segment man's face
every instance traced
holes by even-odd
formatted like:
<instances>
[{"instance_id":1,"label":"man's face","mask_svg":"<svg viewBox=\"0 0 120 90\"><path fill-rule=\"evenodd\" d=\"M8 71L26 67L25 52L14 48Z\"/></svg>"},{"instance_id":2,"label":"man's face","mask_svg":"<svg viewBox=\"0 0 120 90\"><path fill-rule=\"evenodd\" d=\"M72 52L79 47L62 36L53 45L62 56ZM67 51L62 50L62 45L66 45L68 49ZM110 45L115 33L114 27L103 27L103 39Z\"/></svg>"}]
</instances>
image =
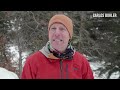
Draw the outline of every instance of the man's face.
<instances>
[{"instance_id":1,"label":"man's face","mask_svg":"<svg viewBox=\"0 0 120 90\"><path fill-rule=\"evenodd\" d=\"M64 52L67 47L68 43L70 38L69 33L66 27L62 24L58 23L54 23L50 28L49 33L49 39L50 43L54 49L58 50L60 52Z\"/></svg>"}]
</instances>

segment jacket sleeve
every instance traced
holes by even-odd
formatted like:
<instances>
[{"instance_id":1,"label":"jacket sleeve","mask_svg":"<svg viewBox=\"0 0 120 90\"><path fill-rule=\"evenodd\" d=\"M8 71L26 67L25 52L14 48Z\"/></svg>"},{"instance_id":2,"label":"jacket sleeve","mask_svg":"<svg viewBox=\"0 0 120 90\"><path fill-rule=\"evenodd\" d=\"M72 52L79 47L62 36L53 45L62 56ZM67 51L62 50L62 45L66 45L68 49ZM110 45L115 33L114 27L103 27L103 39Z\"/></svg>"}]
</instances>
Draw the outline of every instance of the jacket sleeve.
<instances>
[{"instance_id":1,"label":"jacket sleeve","mask_svg":"<svg viewBox=\"0 0 120 90\"><path fill-rule=\"evenodd\" d=\"M35 73L34 75L33 70L32 63L30 63L30 59L27 59L23 68L21 76L21 79L34 79L35 77Z\"/></svg>"},{"instance_id":2,"label":"jacket sleeve","mask_svg":"<svg viewBox=\"0 0 120 90\"><path fill-rule=\"evenodd\" d=\"M94 79L93 72L87 59L86 58L82 58L84 59L82 70L83 73L82 76L83 79Z\"/></svg>"}]
</instances>

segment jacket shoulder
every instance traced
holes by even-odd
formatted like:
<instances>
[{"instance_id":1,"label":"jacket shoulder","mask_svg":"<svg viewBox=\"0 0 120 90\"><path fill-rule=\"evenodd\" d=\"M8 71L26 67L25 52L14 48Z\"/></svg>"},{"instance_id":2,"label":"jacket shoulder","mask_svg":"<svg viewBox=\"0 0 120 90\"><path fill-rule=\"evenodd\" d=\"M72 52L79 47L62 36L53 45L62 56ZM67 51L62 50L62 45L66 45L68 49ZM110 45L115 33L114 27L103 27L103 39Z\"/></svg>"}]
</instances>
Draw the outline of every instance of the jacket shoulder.
<instances>
[{"instance_id":1,"label":"jacket shoulder","mask_svg":"<svg viewBox=\"0 0 120 90\"><path fill-rule=\"evenodd\" d=\"M87 60L85 56L79 52L77 51L76 50L74 57L77 58L82 59L86 59Z\"/></svg>"},{"instance_id":2,"label":"jacket shoulder","mask_svg":"<svg viewBox=\"0 0 120 90\"><path fill-rule=\"evenodd\" d=\"M45 58L43 54L39 51L37 51L27 57L26 60L26 62L31 62L29 63L37 62L41 60L43 59L41 58Z\"/></svg>"},{"instance_id":3,"label":"jacket shoulder","mask_svg":"<svg viewBox=\"0 0 120 90\"><path fill-rule=\"evenodd\" d=\"M86 57L82 54L80 52L76 51L74 57L74 61L78 63L81 63L79 62L84 63L88 63L88 61Z\"/></svg>"}]
</instances>

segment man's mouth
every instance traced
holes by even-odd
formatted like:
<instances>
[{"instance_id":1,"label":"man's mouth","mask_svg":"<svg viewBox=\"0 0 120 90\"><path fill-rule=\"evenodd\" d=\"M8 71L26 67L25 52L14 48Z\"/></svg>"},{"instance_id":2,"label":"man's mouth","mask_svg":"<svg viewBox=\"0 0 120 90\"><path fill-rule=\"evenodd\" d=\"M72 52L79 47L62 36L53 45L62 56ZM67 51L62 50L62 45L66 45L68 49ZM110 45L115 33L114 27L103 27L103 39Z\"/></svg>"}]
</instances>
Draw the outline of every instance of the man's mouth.
<instances>
[{"instance_id":1,"label":"man's mouth","mask_svg":"<svg viewBox=\"0 0 120 90\"><path fill-rule=\"evenodd\" d=\"M53 41L64 41L61 39L53 39Z\"/></svg>"}]
</instances>

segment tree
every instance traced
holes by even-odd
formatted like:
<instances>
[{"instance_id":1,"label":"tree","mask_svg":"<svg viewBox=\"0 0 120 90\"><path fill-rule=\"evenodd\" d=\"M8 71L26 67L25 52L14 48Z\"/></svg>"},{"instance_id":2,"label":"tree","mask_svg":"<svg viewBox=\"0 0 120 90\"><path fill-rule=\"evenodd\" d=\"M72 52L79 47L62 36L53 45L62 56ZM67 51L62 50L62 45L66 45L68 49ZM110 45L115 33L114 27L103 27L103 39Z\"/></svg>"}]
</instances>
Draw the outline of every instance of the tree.
<instances>
[{"instance_id":1,"label":"tree","mask_svg":"<svg viewBox=\"0 0 120 90\"><path fill-rule=\"evenodd\" d=\"M7 13L3 11L1 11L0 14L0 67L6 68L7 69L11 71L15 71L15 69L12 65L12 63L10 59L11 58L11 54L9 53L7 43L8 45L9 40L7 34L8 34L9 26L10 26L9 21L7 15Z\"/></svg>"},{"instance_id":2,"label":"tree","mask_svg":"<svg viewBox=\"0 0 120 90\"><path fill-rule=\"evenodd\" d=\"M112 18L108 17L104 18L106 17L96 18L92 18L90 19L89 17L89 21L91 21L91 25L88 26L90 27L86 30L89 30L91 35L91 38L95 41L96 45L97 48L98 46L98 51L100 52L97 56L101 57L100 59L106 63L104 65L105 67L98 69L101 71L100 75L101 75L106 72L108 72L108 77L106 78L110 78L111 74L114 72L118 71L120 72L119 54L120 50L119 48L120 44L120 36L119 38L120 30L119 32L120 24L120 20L119 15L120 17L120 12L118 11L101 11L97 12L97 11L93 13L116 13L117 15L117 17Z\"/></svg>"}]
</instances>

